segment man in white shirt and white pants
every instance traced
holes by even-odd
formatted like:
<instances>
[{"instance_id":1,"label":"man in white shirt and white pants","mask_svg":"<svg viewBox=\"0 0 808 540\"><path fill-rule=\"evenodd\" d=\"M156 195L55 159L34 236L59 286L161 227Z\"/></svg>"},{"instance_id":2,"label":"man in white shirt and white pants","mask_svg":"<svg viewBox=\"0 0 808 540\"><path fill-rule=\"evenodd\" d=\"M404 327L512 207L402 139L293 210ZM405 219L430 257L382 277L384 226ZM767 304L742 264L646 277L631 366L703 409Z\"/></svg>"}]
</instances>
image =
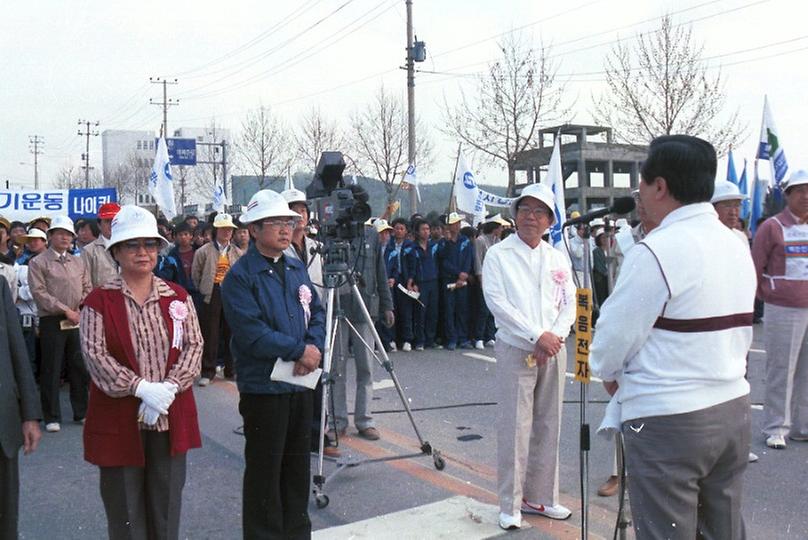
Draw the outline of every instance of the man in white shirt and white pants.
<instances>
[{"instance_id":1,"label":"man in white shirt and white pants","mask_svg":"<svg viewBox=\"0 0 808 540\"><path fill-rule=\"evenodd\" d=\"M569 263L565 255L540 239L554 221L554 197L550 188L541 184L531 184L511 206L511 214L516 217L517 233L489 248L483 266L483 293L498 328L495 348L498 395L497 446L497 469L500 509L499 524L504 529L520 528L522 513L541 515L554 519L567 519L572 513L559 503L558 487L560 422L566 366L565 341L575 317L575 292Z\"/></svg>"},{"instance_id":2,"label":"man in white shirt and white pants","mask_svg":"<svg viewBox=\"0 0 808 540\"><path fill-rule=\"evenodd\" d=\"M637 538L746 538L741 510L742 485L750 444L750 416L749 385L745 378L746 355L751 344L754 294L756 276L749 251L720 220L709 202L713 194L717 160L714 148L704 140L675 134L654 139L642 168L639 194L646 213L660 224L627 253L617 284L602 309L590 355L591 371L602 378L612 398L606 418L623 431L633 524Z\"/></svg>"}]
</instances>

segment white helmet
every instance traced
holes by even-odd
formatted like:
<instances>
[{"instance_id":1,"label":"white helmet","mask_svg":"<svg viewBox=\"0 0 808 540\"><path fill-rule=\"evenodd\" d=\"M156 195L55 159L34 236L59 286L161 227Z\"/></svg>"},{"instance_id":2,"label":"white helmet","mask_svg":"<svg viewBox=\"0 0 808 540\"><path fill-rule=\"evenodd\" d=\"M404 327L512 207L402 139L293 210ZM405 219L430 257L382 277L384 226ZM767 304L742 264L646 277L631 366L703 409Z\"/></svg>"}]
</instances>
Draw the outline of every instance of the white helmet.
<instances>
[{"instance_id":1,"label":"white helmet","mask_svg":"<svg viewBox=\"0 0 808 540\"><path fill-rule=\"evenodd\" d=\"M783 191L791 187L799 185L808 184L808 173L804 170L800 169L791 174L787 180L787 181L782 184Z\"/></svg>"},{"instance_id":2,"label":"white helmet","mask_svg":"<svg viewBox=\"0 0 808 540\"><path fill-rule=\"evenodd\" d=\"M48 233L58 229L66 230L74 236L75 236L75 233L73 221L66 215L57 215L53 217L48 229Z\"/></svg>"},{"instance_id":3,"label":"white helmet","mask_svg":"<svg viewBox=\"0 0 808 540\"><path fill-rule=\"evenodd\" d=\"M303 191L293 188L282 191L281 193L282 197L286 200L287 204L300 203L298 202L306 203L306 195Z\"/></svg>"},{"instance_id":4,"label":"white helmet","mask_svg":"<svg viewBox=\"0 0 808 540\"><path fill-rule=\"evenodd\" d=\"M151 238L158 239L162 244L162 248L168 245L168 241L159 234L156 219L152 213L143 208L133 205L124 205L111 221L111 237L107 245L107 250L111 249L113 245L129 240L140 238Z\"/></svg>"},{"instance_id":5,"label":"white helmet","mask_svg":"<svg viewBox=\"0 0 808 540\"><path fill-rule=\"evenodd\" d=\"M550 210L551 216L551 225L556 221L554 209L555 204L554 199L554 195L551 188L541 183L535 183L529 185L523 189L521 195L512 202L510 208L510 212L513 217L515 217L517 208L520 202L526 197L532 197L538 200L545 205Z\"/></svg>"},{"instance_id":6,"label":"white helmet","mask_svg":"<svg viewBox=\"0 0 808 540\"><path fill-rule=\"evenodd\" d=\"M247 206L247 211L241 216L240 221L245 224L252 223L270 217L286 217L300 219L300 215L289 209L288 204L284 198L278 193L274 191L265 189L259 191L252 196Z\"/></svg>"},{"instance_id":7,"label":"white helmet","mask_svg":"<svg viewBox=\"0 0 808 540\"><path fill-rule=\"evenodd\" d=\"M213 228L228 228L237 229L238 227L234 224L232 216L229 214L223 213L219 213L214 217Z\"/></svg>"},{"instance_id":8,"label":"white helmet","mask_svg":"<svg viewBox=\"0 0 808 540\"><path fill-rule=\"evenodd\" d=\"M710 202L714 204L719 202L731 200L744 200L749 198L745 195L741 194L738 186L731 182L726 180L719 180L716 181L713 196Z\"/></svg>"}]
</instances>

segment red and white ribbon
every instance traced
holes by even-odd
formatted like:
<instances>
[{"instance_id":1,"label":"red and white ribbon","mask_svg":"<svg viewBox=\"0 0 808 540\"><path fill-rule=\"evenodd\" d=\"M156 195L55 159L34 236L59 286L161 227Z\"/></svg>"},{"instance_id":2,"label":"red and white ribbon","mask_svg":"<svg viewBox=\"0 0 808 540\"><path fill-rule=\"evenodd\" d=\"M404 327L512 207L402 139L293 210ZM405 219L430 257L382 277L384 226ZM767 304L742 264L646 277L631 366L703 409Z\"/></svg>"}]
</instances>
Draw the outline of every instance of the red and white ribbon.
<instances>
[{"instance_id":1,"label":"red and white ribbon","mask_svg":"<svg viewBox=\"0 0 808 540\"><path fill-rule=\"evenodd\" d=\"M169 314L173 322L172 348L181 349L183 344L184 326L183 322L188 316L189 312L186 304L178 300L174 300L169 305Z\"/></svg>"}]
</instances>

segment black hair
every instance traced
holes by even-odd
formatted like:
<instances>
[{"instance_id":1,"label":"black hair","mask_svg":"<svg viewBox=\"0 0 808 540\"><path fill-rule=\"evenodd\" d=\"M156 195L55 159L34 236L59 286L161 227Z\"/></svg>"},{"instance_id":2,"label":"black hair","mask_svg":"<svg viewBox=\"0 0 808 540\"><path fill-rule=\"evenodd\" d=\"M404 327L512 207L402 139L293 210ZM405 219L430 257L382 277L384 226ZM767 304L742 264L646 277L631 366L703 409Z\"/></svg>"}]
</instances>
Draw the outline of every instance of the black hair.
<instances>
[{"instance_id":1,"label":"black hair","mask_svg":"<svg viewBox=\"0 0 808 540\"><path fill-rule=\"evenodd\" d=\"M208 232L212 230L212 225L206 222L200 222L194 230L194 234L196 234L200 236L203 236L205 232Z\"/></svg>"},{"instance_id":2,"label":"black hair","mask_svg":"<svg viewBox=\"0 0 808 540\"><path fill-rule=\"evenodd\" d=\"M175 227L173 232L175 236L181 233L187 232L188 233L193 234L193 230L187 222L182 222L178 224Z\"/></svg>"},{"instance_id":3,"label":"black hair","mask_svg":"<svg viewBox=\"0 0 808 540\"><path fill-rule=\"evenodd\" d=\"M75 228L77 232L86 226L90 226L93 236L98 237L100 233L100 230L98 224L95 220L85 219L81 219L77 221Z\"/></svg>"},{"instance_id":4,"label":"black hair","mask_svg":"<svg viewBox=\"0 0 808 540\"><path fill-rule=\"evenodd\" d=\"M687 135L668 135L654 138L650 143L648 156L641 168L642 181L651 185L658 176L664 178L670 193L677 201L685 205L700 202L709 202L713 196L717 166L717 156L714 147L708 142L699 138Z\"/></svg>"},{"instance_id":5,"label":"black hair","mask_svg":"<svg viewBox=\"0 0 808 540\"><path fill-rule=\"evenodd\" d=\"M502 233L501 237L501 241L505 239L509 236L514 233L514 229L512 228L505 228Z\"/></svg>"},{"instance_id":6,"label":"black hair","mask_svg":"<svg viewBox=\"0 0 808 540\"><path fill-rule=\"evenodd\" d=\"M460 230L460 234L461 234L472 240L476 238L476 230L471 226L465 226L467 227L462 227Z\"/></svg>"},{"instance_id":7,"label":"black hair","mask_svg":"<svg viewBox=\"0 0 808 540\"><path fill-rule=\"evenodd\" d=\"M398 224L403 224L409 231L409 223L405 218L401 217L395 219L391 222L391 226L394 227Z\"/></svg>"},{"instance_id":8,"label":"black hair","mask_svg":"<svg viewBox=\"0 0 808 540\"><path fill-rule=\"evenodd\" d=\"M481 229L482 233L487 235L492 233L492 232L503 225L499 224L501 223L493 222L482 223L482 227Z\"/></svg>"},{"instance_id":9,"label":"black hair","mask_svg":"<svg viewBox=\"0 0 808 540\"><path fill-rule=\"evenodd\" d=\"M417 234L422 225L426 224L431 226L429 222L422 218L416 218L413 222L412 227L412 231Z\"/></svg>"},{"instance_id":10,"label":"black hair","mask_svg":"<svg viewBox=\"0 0 808 540\"><path fill-rule=\"evenodd\" d=\"M26 224L20 221L12 221L10 224L9 231L13 229L18 227L23 228L27 233L27 228Z\"/></svg>"}]
</instances>

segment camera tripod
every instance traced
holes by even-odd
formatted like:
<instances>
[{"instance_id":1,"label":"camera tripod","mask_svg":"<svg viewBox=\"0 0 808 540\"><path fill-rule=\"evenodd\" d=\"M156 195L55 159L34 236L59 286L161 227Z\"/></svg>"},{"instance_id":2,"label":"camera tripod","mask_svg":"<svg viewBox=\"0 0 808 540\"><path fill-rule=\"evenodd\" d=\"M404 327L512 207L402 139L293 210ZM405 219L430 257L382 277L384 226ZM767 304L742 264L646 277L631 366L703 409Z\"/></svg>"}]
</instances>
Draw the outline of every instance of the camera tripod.
<instances>
[{"instance_id":1,"label":"camera tripod","mask_svg":"<svg viewBox=\"0 0 808 540\"><path fill-rule=\"evenodd\" d=\"M317 473L313 478L313 492L317 508L325 508L329 503L329 498L323 491L325 484L347 469L366 464L425 456L432 456L434 465L437 470L444 470L445 463L439 451L435 450L420 434L407 399L364 302L352 272L343 269L332 271L326 266L324 274L326 317L326 336L322 377L323 387L321 407L319 448L317 458ZM336 470L326 477L323 473L324 453L324 437L329 388L333 381L331 377L331 369L335 342L338 338L341 325L346 325L359 342L354 347L363 346L387 372L393 382L420 445L420 452L403 454L374 459L342 458L336 459ZM367 343L353 324L346 316L340 304L338 286L341 280L347 281L353 299L361 309L363 323L368 325L372 333L374 343ZM339 355L342 364L345 352L340 341ZM374 349L374 345L378 348L381 359Z\"/></svg>"}]
</instances>

